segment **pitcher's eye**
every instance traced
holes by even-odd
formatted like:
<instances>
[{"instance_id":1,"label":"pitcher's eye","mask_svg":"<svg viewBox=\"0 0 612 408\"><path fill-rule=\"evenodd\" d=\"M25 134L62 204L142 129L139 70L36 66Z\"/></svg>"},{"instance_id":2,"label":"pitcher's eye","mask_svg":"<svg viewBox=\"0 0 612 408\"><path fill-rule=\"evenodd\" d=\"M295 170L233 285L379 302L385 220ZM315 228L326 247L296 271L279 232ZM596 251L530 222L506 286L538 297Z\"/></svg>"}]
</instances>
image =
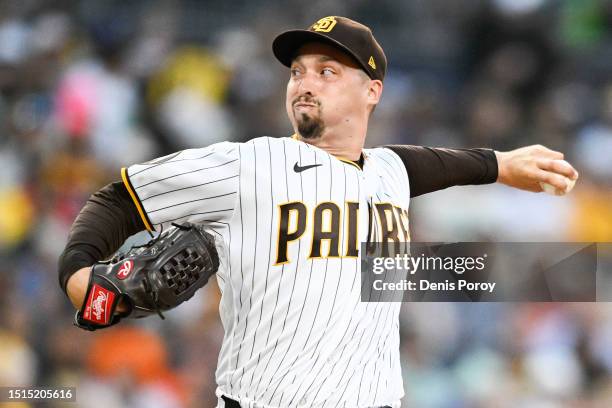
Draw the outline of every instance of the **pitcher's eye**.
<instances>
[{"instance_id":1,"label":"pitcher's eye","mask_svg":"<svg viewBox=\"0 0 612 408\"><path fill-rule=\"evenodd\" d=\"M335 71L333 69L329 68L325 68L321 71L324 76L331 76L335 74Z\"/></svg>"}]
</instances>

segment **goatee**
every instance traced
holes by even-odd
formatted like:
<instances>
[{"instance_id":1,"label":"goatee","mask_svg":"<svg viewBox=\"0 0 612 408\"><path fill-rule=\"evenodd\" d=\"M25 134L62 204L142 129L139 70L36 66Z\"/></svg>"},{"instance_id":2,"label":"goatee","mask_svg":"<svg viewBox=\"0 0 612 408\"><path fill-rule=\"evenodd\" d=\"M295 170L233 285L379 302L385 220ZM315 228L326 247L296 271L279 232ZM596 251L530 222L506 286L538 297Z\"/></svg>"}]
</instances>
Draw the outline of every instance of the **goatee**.
<instances>
[{"instance_id":1,"label":"goatee","mask_svg":"<svg viewBox=\"0 0 612 408\"><path fill-rule=\"evenodd\" d=\"M301 137L308 139L314 139L319 138L322 134L325 127L322 121L319 117L314 118L305 113L301 114L301 118L297 121L298 127L298 131Z\"/></svg>"}]
</instances>

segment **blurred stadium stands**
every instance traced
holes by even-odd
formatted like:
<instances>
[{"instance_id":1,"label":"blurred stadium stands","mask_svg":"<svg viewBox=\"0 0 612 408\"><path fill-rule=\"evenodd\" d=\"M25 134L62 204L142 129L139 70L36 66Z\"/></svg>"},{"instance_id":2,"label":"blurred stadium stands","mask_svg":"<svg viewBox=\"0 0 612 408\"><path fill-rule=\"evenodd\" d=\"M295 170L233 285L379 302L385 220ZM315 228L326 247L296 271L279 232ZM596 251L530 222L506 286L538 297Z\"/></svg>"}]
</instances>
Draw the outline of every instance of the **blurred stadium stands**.
<instances>
[{"instance_id":1,"label":"blurred stadium stands","mask_svg":"<svg viewBox=\"0 0 612 408\"><path fill-rule=\"evenodd\" d=\"M612 0L529 0L293 1L122 1L14 0L0 2L0 385L77 385L78 407L214 407L214 371L222 334L217 312L218 292L212 284L163 322L155 318L92 335L71 327L72 308L57 286L56 262L74 218L90 193L119 177L119 167L190 147L199 147L223 140L243 141L260 135L287 136L292 132L284 110L285 69L271 55L271 39L284 28L305 27L325 15L345 15L370 25L385 50L390 63L383 98L371 121L368 144L401 143L453 147L485 146L503 150L536 143L563 151L582 175L576 189L564 198L514 191L502 186L455 188L413 200L411 211L412 240L579 241L612 242ZM612 407L612 304L404 304L401 331L406 407L429 408L490 407Z\"/></svg>"}]
</instances>

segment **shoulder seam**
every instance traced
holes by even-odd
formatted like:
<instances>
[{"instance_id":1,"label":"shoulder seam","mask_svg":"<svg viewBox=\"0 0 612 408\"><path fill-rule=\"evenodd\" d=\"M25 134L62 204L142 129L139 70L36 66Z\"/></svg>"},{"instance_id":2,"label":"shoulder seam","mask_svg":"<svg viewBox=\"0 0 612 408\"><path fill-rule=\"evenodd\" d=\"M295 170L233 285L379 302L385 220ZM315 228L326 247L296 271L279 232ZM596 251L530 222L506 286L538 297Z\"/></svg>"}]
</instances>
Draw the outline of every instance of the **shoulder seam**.
<instances>
[{"instance_id":1,"label":"shoulder seam","mask_svg":"<svg viewBox=\"0 0 612 408\"><path fill-rule=\"evenodd\" d=\"M386 149L387 153L388 151L389 156L393 157L395 162L400 162L396 165L398 165L401 170L402 168L402 172L405 177L405 181L408 186L408 200L410 200L410 191L411 187L410 180L410 175L408 174L408 170L405 163L403 161L399 154L394 151L393 149L388 146L380 146L381 149Z\"/></svg>"},{"instance_id":2,"label":"shoulder seam","mask_svg":"<svg viewBox=\"0 0 612 408\"><path fill-rule=\"evenodd\" d=\"M232 213L228 220L228 222L230 225L236 215L240 200L241 190L242 162L242 158L240 152L240 146L243 143L234 142L230 142L235 146L234 150L237 154L238 168L238 173L236 191Z\"/></svg>"}]
</instances>

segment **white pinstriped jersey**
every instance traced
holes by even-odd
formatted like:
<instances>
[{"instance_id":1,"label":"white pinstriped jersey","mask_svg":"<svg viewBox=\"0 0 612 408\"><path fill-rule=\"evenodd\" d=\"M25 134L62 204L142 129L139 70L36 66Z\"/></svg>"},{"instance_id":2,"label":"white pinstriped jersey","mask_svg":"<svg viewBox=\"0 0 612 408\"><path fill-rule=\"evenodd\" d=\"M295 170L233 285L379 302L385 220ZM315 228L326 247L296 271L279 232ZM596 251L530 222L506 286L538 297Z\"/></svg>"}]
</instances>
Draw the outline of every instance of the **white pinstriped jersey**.
<instances>
[{"instance_id":1,"label":"white pinstriped jersey","mask_svg":"<svg viewBox=\"0 0 612 408\"><path fill-rule=\"evenodd\" d=\"M375 407L387 405L399 408L403 391L399 352L399 303L360 303L360 262L357 254L358 242L366 242L370 230L372 240L379 240L390 233L402 240L409 240L408 227L409 184L405 166L395 153L385 148L365 149L363 170L351 162L338 159L321 149L291 138L260 137L245 143L224 142L200 149L185 150L154 161L124 169L124 180L144 209L144 218L154 226L185 221L209 224L227 249L217 276L222 295L220 313L225 332L217 368L217 396L225 395L240 402L242 407Z\"/></svg>"}]
</instances>

